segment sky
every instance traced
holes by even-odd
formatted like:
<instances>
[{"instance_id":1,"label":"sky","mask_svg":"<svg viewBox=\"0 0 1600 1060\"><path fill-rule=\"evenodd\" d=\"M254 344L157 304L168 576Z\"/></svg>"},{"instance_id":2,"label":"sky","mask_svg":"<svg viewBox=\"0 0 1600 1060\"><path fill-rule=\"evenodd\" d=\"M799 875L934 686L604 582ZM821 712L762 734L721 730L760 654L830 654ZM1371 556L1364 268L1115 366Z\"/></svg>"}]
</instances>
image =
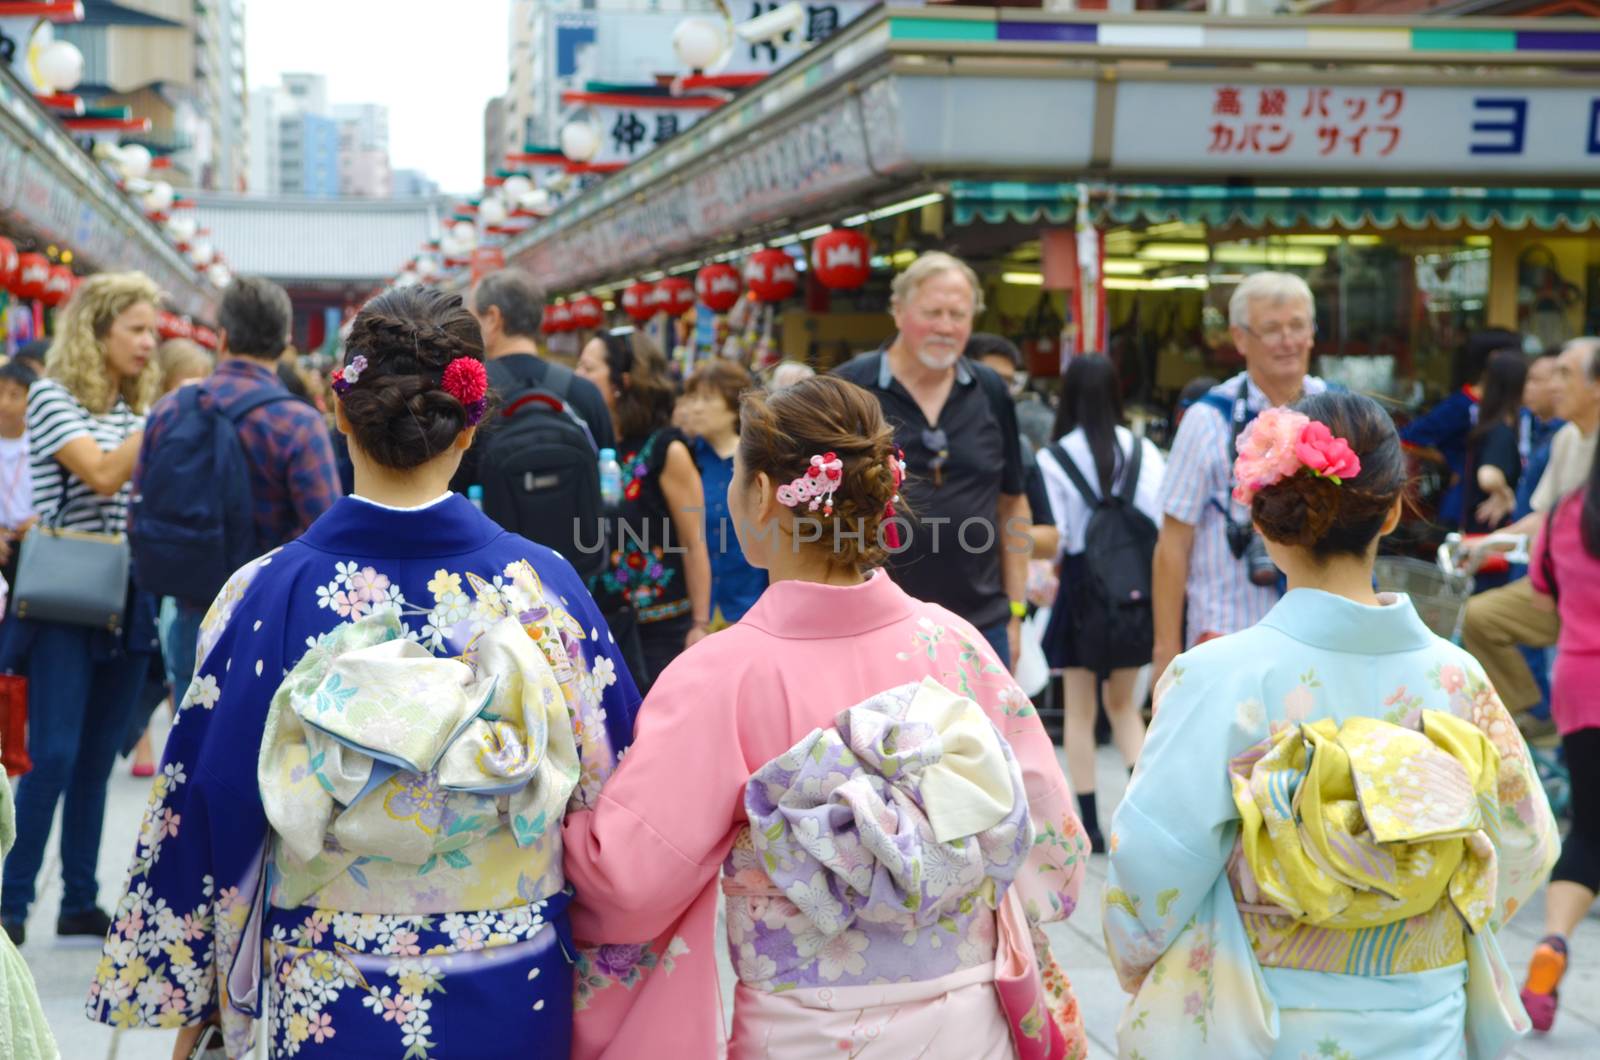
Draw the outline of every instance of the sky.
<instances>
[{"instance_id":1,"label":"sky","mask_svg":"<svg viewBox=\"0 0 1600 1060\"><path fill-rule=\"evenodd\" d=\"M509 0L265 0L246 0L246 76L251 89L278 85L282 73L307 72L326 75L329 103L380 103L389 107L391 164L396 169L419 169L449 194L480 190L483 176L483 109L486 102L507 89Z\"/></svg>"}]
</instances>

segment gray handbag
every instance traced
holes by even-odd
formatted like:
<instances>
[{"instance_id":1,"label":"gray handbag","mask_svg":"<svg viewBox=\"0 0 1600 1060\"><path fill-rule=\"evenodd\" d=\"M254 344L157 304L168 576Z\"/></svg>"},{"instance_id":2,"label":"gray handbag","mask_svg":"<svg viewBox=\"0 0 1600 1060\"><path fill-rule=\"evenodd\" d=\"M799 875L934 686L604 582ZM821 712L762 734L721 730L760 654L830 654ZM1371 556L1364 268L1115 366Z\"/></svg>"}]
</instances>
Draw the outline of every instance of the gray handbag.
<instances>
[{"instance_id":1,"label":"gray handbag","mask_svg":"<svg viewBox=\"0 0 1600 1060\"><path fill-rule=\"evenodd\" d=\"M35 525L22 540L12 597L18 618L103 629L120 635L126 611L130 569L130 551L126 535L89 532L59 528L65 511L59 509L50 525Z\"/></svg>"}]
</instances>

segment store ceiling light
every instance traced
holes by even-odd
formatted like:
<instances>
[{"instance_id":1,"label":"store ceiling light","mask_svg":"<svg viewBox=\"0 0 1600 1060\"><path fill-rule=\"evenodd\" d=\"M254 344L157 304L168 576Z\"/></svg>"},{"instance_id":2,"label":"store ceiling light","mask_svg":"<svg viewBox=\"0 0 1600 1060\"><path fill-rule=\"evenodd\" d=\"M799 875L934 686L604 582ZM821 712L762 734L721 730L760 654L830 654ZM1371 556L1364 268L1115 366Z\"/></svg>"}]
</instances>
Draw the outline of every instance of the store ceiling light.
<instances>
[{"instance_id":1,"label":"store ceiling light","mask_svg":"<svg viewBox=\"0 0 1600 1060\"><path fill-rule=\"evenodd\" d=\"M1105 289L1112 290L1148 291L1155 290L1176 290L1183 289L1204 290L1210 287L1210 281L1204 276L1177 276L1152 279L1117 277L1109 277L1104 282Z\"/></svg>"},{"instance_id":2,"label":"store ceiling light","mask_svg":"<svg viewBox=\"0 0 1600 1060\"><path fill-rule=\"evenodd\" d=\"M773 239L768 242L768 246L775 248L779 248L799 242L802 237L798 235L791 234L778 237Z\"/></svg>"},{"instance_id":3,"label":"store ceiling light","mask_svg":"<svg viewBox=\"0 0 1600 1060\"><path fill-rule=\"evenodd\" d=\"M862 213L845 218L841 223L841 227L855 227L865 224L869 219L868 214Z\"/></svg>"},{"instance_id":4,"label":"store ceiling light","mask_svg":"<svg viewBox=\"0 0 1600 1060\"><path fill-rule=\"evenodd\" d=\"M865 215L867 220L875 220L892 216L912 210L942 202L944 197L942 193L935 192L911 198L894 204L870 211Z\"/></svg>"},{"instance_id":5,"label":"store ceiling light","mask_svg":"<svg viewBox=\"0 0 1600 1060\"><path fill-rule=\"evenodd\" d=\"M1327 233L1323 234L1309 234L1290 234L1282 237L1285 242L1291 245L1337 246L1346 238L1338 234Z\"/></svg>"},{"instance_id":6,"label":"store ceiling light","mask_svg":"<svg viewBox=\"0 0 1600 1060\"><path fill-rule=\"evenodd\" d=\"M828 225L822 225L804 230L798 233L797 238L801 240L807 240L819 237L832 230L832 226Z\"/></svg>"},{"instance_id":7,"label":"store ceiling light","mask_svg":"<svg viewBox=\"0 0 1600 1060\"><path fill-rule=\"evenodd\" d=\"M1208 261L1210 257L1209 249L1204 244L1182 243L1150 243L1138 249L1136 256L1143 260L1201 263Z\"/></svg>"},{"instance_id":8,"label":"store ceiling light","mask_svg":"<svg viewBox=\"0 0 1600 1060\"><path fill-rule=\"evenodd\" d=\"M1310 247L1271 246L1256 244L1222 244L1212 248L1212 260L1223 263L1315 266L1325 264L1327 257L1326 249Z\"/></svg>"},{"instance_id":9,"label":"store ceiling light","mask_svg":"<svg viewBox=\"0 0 1600 1060\"><path fill-rule=\"evenodd\" d=\"M1042 274L1037 272L1002 272L1001 277L1002 283L1021 286L1041 286L1043 282Z\"/></svg>"},{"instance_id":10,"label":"store ceiling light","mask_svg":"<svg viewBox=\"0 0 1600 1060\"><path fill-rule=\"evenodd\" d=\"M889 260L896 268L903 268L907 267L915 261L917 257L917 251L906 249L902 249L891 255Z\"/></svg>"},{"instance_id":11,"label":"store ceiling light","mask_svg":"<svg viewBox=\"0 0 1600 1060\"><path fill-rule=\"evenodd\" d=\"M1147 268L1151 268L1152 264L1131 259L1109 258L1103 262L1103 270L1106 275L1111 276L1121 275L1126 276L1141 276Z\"/></svg>"},{"instance_id":12,"label":"store ceiling light","mask_svg":"<svg viewBox=\"0 0 1600 1060\"><path fill-rule=\"evenodd\" d=\"M1157 224L1145 229L1144 234L1151 237L1158 237L1192 239L1203 239L1205 234L1204 225L1180 221L1174 221Z\"/></svg>"}]
</instances>

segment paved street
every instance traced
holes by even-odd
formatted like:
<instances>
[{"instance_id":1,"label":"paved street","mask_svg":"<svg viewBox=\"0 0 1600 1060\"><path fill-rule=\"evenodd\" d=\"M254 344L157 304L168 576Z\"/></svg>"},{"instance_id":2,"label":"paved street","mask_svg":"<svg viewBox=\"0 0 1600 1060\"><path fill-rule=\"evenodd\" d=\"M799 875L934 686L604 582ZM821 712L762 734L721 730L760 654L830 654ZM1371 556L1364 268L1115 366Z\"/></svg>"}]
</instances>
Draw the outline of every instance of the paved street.
<instances>
[{"instance_id":1,"label":"paved street","mask_svg":"<svg viewBox=\"0 0 1600 1060\"><path fill-rule=\"evenodd\" d=\"M38 983L45 1009L66 1060L154 1060L170 1056L172 1035L153 1031L115 1032L82 1016L83 998L99 953L97 947L56 945L52 928L61 889L53 839L38 903L29 925L29 941L22 951ZM1077 915L1067 924L1052 927L1050 934L1055 953L1071 980L1086 1018L1095 1058L1115 1057L1115 1030L1124 998L1106 959L1099 926L1100 895L1104 879L1104 859L1096 857ZM1526 1041L1514 1055L1531 1060L1600 1056L1600 920L1592 918L1580 929L1574 944L1576 963L1564 982L1564 1004L1554 1032L1545 1039ZM132 779L120 762L112 783L100 874L103 901L110 904L120 884L144 802L147 782ZM1510 962L1520 972L1540 934L1542 904L1536 900L1510 927L1505 942ZM1098 763L1103 805L1113 807L1126 777L1113 751L1102 747ZM724 998L732 1000L732 976L724 961Z\"/></svg>"}]
</instances>

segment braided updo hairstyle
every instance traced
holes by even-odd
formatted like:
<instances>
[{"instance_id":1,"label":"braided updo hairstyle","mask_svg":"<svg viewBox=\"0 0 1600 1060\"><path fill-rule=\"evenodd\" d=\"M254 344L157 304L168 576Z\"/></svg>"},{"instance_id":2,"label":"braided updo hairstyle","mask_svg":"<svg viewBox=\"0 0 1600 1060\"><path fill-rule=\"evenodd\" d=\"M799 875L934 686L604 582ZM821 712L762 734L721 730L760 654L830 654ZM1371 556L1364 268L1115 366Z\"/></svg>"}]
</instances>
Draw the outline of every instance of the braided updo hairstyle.
<instances>
[{"instance_id":1,"label":"braided updo hairstyle","mask_svg":"<svg viewBox=\"0 0 1600 1060\"><path fill-rule=\"evenodd\" d=\"M884 564L889 554L884 531L885 509L897 492L889 460L894 451L894 437L877 400L863 388L834 376L808 378L769 395L756 390L746 393L740 405L740 454L747 483L758 472L765 472L775 485L787 484L807 471L812 456L833 452L842 462L842 479L833 496L832 516L800 506L793 509L797 523L809 519L820 523L821 533L812 546L837 552L837 563L863 571ZM897 516L904 514L904 501L896 504Z\"/></svg>"},{"instance_id":2,"label":"braided updo hairstyle","mask_svg":"<svg viewBox=\"0 0 1600 1060\"><path fill-rule=\"evenodd\" d=\"M1307 548L1320 558L1347 555L1365 557L1377 538L1388 515L1408 484L1404 453L1392 419L1376 401L1362 395L1331 392L1303 399L1291 408L1328 427L1334 436L1345 439L1361 462L1360 474L1339 484L1303 471L1257 491L1252 503L1252 518L1262 534L1276 543Z\"/></svg>"},{"instance_id":3,"label":"braided updo hairstyle","mask_svg":"<svg viewBox=\"0 0 1600 1060\"><path fill-rule=\"evenodd\" d=\"M484 349L479 325L458 296L419 286L391 289L368 302L354 319L346 344L346 365L357 355L365 356L368 365L339 400L358 446L382 466L400 470L412 469L445 452L468 425L468 410L441 386L445 366L460 356L483 361Z\"/></svg>"}]
</instances>

